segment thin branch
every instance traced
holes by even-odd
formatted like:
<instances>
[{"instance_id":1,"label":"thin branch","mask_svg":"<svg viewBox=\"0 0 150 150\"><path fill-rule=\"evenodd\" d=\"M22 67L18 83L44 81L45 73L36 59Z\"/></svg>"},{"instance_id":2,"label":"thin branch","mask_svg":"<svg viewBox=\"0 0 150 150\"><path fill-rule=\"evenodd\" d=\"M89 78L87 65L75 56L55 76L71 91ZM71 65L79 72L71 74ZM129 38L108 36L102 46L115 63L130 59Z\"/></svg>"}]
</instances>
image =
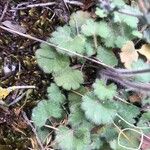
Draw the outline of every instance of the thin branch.
<instances>
[{"instance_id":1,"label":"thin branch","mask_svg":"<svg viewBox=\"0 0 150 150\"><path fill-rule=\"evenodd\" d=\"M24 93L15 99L15 100L8 104L8 106L14 105L15 104L21 100L26 94L26 92Z\"/></svg>"},{"instance_id":2,"label":"thin branch","mask_svg":"<svg viewBox=\"0 0 150 150\"><path fill-rule=\"evenodd\" d=\"M20 89L35 89L35 86L14 86L6 88L11 91L13 90Z\"/></svg>"},{"instance_id":3,"label":"thin branch","mask_svg":"<svg viewBox=\"0 0 150 150\"><path fill-rule=\"evenodd\" d=\"M118 73L124 76L127 76L130 75L128 76L132 75L132 76L136 74L144 74L142 73L146 74L144 73L150 73L150 69L148 67L148 69L134 70L129 71L124 69L117 69L115 70L119 72Z\"/></svg>"},{"instance_id":4,"label":"thin branch","mask_svg":"<svg viewBox=\"0 0 150 150\"><path fill-rule=\"evenodd\" d=\"M36 130L33 125L32 125L25 112L22 112L24 118L27 123L31 128L36 137L36 139L38 143L41 148L41 150L45 150L45 149L42 144L42 143L39 138L37 134Z\"/></svg>"},{"instance_id":5,"label":"thin branch","mask_svg":"<svg viewBox=\"0 0 150 150\"><path fill-rule=\"evenodd\" d=\"M118 100L127 104L132 104L130 103L125 100L124 100L118 96L114 96L114 98Z\"/></svg>"},{"instance_id":6,"label":"thin branch","mask_svg":"<svg viewBox=\"0 0 150 150\"><path fill-rule=\"evenodd\" d=\"M17 8L19 7L13 8L11 9L13 10L21 10L30 8L39 7L43 7L50 6L56 4L56 2L49 2L45 3L32 4L26 5L28 6Z\"/></svg>"},{"instance_id":7,"label":"thin branch","mask_svg":"<svg viewBox=\"0 0 150 150\"><path fill-rule=\"evenodd\" d=\"M135 14L133 14L123 11L119 10L116 12L130 16L136 17L140 17L144 15L140 14L142 15L137 14L139 15Z\"/></svg>"},{"instance_id":8,"label":"thin branch","mask_svg":"<svg viewBox=\"0 0 150 150\"><path fill-rule=\"evenodd\" d=\"M49 125L45 125L43 126L54 130L59 131L59 129Z\"/></svg>"},{"instance_id":9,"label":"thin branch","mask_svg":"<svg viewBox=\"0 0 150 150\"><path fill-rule=\"evenodd\" d=\"M108 72L104 70L102 72L102 75L106 76L107 78L121 84L122 85L128 88L130 88L135 91L141 92L141 91L145 92L149 92L150 90L150 84L136 83L129 81L121 77L122 76L116 73L112 73L114 72L111 73L109 70Z\"/></svg>"},{"instance_id":10,"label":"thin branch","mask_svg":"<svg viewBox=\"0 0 150 150\"><path fill-rule=\"evenodd\" d=\"M5 5L4 9L0 18L0 23L2 21L7 11L8 7L8 5L10 1L8 0L6 4Z\"/></svg>"},{"instance_id":11,"label":"thin branch","mask_svg":"<svg viewBox=\"0 0 150 150\"><path fill-rule=\"evenodd\" d=\"M58 46L54 44L48 42L37 38L29 35L27 34L22 33L15 30L10 29L6 27L0 25L0 28L14 34L17 34L26 38L34 40L39 42L42 43L46 44L55 48L57 48L61 50L70 54L72 54L81 58L83 58L95 63L107 68L112 69L113 71L114 68L110 66L106 65L106 64L94 59L88 57L75 52L69 50Z\"/></svg>"},{"instance_id":12,"label":"thin branch","mask_svg":"<svg viewBox=\"0 0 150 150\"><path fill-rule=\"evenodd\" d=\"M83 3L78 1L72 1L66 0L66 3L79 6L83 6Z\"/></svg>"}]
</instances>

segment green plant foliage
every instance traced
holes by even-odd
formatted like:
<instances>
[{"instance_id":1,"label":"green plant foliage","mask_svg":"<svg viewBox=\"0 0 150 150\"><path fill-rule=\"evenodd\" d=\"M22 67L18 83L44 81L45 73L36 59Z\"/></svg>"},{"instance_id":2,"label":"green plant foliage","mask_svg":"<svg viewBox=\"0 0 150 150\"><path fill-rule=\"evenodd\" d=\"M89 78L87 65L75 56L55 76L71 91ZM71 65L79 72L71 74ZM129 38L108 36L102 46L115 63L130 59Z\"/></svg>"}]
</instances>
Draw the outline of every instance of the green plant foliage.
<instances>
[{"instance_id":1,"label":"green plant foliage","mask_svg":"<svg viewBox=\"0 0 150 150\"><path fill-rule=\"evenodd\" d=\"M37 106L37 107L34 108L32 114L32 119L37 127L43 127L41 126L45 125L47 119L51 117L58 118L60 118L62 113L62 109L59 104L56 103L52 101L48 100L43 100L39 102Z\"/></svg>"},{"instance_id":2,"label":"green plant foliage","mask_svg":"<svg viewBox=\"0 0 150 150\"><path fill-rule=\"evenodd\" d=\"M119 140L120 141L120 145L124 146L125 150L127 148L131 148L138 149L140 142L139 140L141 135L138 133L132 130L128 130L123 132L126 136L126 138L122 133Z\"/></svg>"},{"instance_id":3,"label":"green plant foliage","mask_svg":"<svg viewBox=\"0 0 150 150\"><path fill-rule=\"evenodd\" d=\"M116 23L111 23L110 22L109 27L111 30L110 34L109 35L109 41L108 38L104 39L103 40L106 47L117 47L122 48L123 44L124 44L128 41L129 41L135 37L140 36L138 35L134 35L132 34L133 30L134 32L138 30L133 29L125 24L121 23L122 24Z\"/></svg>"},{"instance_id":4,"label":"green plant foliage","mask_svg":"<svg viewBox=\"0 0 150 150\"><path fill-rule=\"evenodd\" d=\"M94 125L86 119L85 115L83 111L80 107L82 106L78 105L73 105L70 109L71 112L68 118L68 121L71 126L75 128L79 128L83 127L88 129L91 130Z\"/></svg>"},{"instance_id":5,"label":"green plant foliage","mask_svg":"<svg viewBox=\"0 0 150 150\"><path fill-rule=\"evenodd\" d=\"M89 149L93 150L97 150L101 148L103 144L103 143L100 139L99 135L95 134L92 134L91 139L91 143Z\"/></svg>"},{"instance_id":6,"label":"green plant foliage","mask_svg":"<svg viewBox=\"0 0 150 150\"><path fill-rule=\"evenodd\" d=\"M96 52L95 48L93 47L95 47L94 44L93 39L89 38L87 38L85 46L85 53L87 56L91 56L95 54Z\"/></svg>"},{"instance_id":7,"label":"green plant foliage","mask_svg":"<svg viewBox=\"0 0 150 150\"><path fill-rule=\"evenodd\" d=\"M127 104L119 102L118 103L114 103L116 106L116 110L117 110L119 115L127 121L132 124L136 123L135 122L135 118L140 114L140 109L134 105L130 104ZM123 124L125 125L124 121Z\"/></svg>"},{"instance_id":8,"label":"green plant foliage","mask_svg":"<svg viewBox=\"0 0 150 150\"><path fill-rule=\"evenodd\" d=\"M33 110L32 114L32 118L41 141L44 141L47 134L43 127L46 123L52 125L54 123L58 130L53 131L52 137L55 149L63 150L90 150L109 149L120 150L127 149L124 147L136 148L139 146L140 134L132 130L135 125L143 126L150 120L149 112L143 113L139 107L130 103L126 104L131 93L124 89L122 85L116 84L111 80L103 79L105 78L98 79L97 73L99 72L99 69L108 69L111 67L121 67L123 66L118 58L118 54L125 43L132 40L137 41L142 38L142 34L138 30L138 25L139 19L136 14L140 15L138 8L129 6L122 0L114 0L109 3L108 1L108 7L102 6L103 2L98 3L94 16L88 12L80 11L75 12L70 16L70 20L68 24L57 28L51 35L51 36L47 41L54 45L49 47L45 44L41 44L40 48L36 52L36 59L39 66L45 73L51 74L53 80L51 84L47 89L47 96L48 100L41 100ZM150 82L150 77L148 73L146 74L137 74L130 80L137 82L142 82L146 83ZM138 61L132 64L132 70L144 69L148 69L150 66L140 59ZM128 136L127 140L122 134L119 140L122 146L120 146L117 140L119 134L123 128L132 128L123 132ZM109 67L103 67L95 61L99 61L109 66ZM140 107L142 107L148 104L145 100ZM119 97L123 97L127 100L123 100ZM95 63L90 60L90 59L94 59ZM60 119L64 119L59 124ZM130 13L134 15L126 15ZM146 133L147 130L143 132Z\"/></svg>"},{"instance_id":9,"label":"green plant foliage","mask_svg":"<svg viewBox=\"0 0 150 150\"><path fill-rule=\"evenodd\" d=\"M61 47L61 48L59 48L56 49L59 51L59 49L61 53L63 51L60 49L62 48L66 48L65 49L76 52L83 54L85 50L84 48L86 40L84 36L80 34L76 35L78 34L72 33L73 32L69 26L65 26L63 27L58 27L56 31L52 33L52 39L51 37L49 41L58 46Z\"/></svg>"},{"instance_id":10,"label":"green plant foliage","mask_svg":"<svg viewBox=\"0 0 150 150\"><path fill-rule=\"evenodd\" d=\"M80 88L78 90L70 92L68 95L69 105L69 107L71 107L75 105L80 104L82 100L82 95L83 95L88 92L86 88L84 86L80 86Z\"/></svg>"},{"instance_id":11,"label":"green plant foliage","mask_svg":"<svg viewBox=\"0 0 150 150\"><path fill-rule=\"evenodd\" d=\"M112 141L118 137L118 129L116 128L112 125L105 125L102 129L102 131L100 135L101 137L106 139L107 142Z\"/></svg>"},{"instance_id":12,"label":"green plant foliage","mask_svg":"<svg viewBox=\"0 0 150 150\"><path fill-rule=\"evenodd\" d=\"M52 83L50 87L47 88L48 98L53 101L59 104L63 104L66 98L65 97L61 92L61 91L56 84Z\"/></svg>"},{"instance_id":13,"label":"green plant foliage","mask_svg":"<svg viewBox=\"0 0 150 150\"><path fill-rule=\"evenodd\" d=\"M97 59L98 59L104 63L111 66L116 66L118 63L118 61L116 57L112 51L102 47L98 47L97 50Z\"/></svg>"},{"instance_id":14,"label":"green plant foliage","mask_svg":"<svg viewBox=\"0 0 150 150\"><path fill-rule=\"evenodd\" d=\"M49 129L45 128L36 127L37 134L42 143L45 143L46 140L48 135L49 135L50 131Z\"/></svg>"},{"instance_id":15,"label":"green plant foliage","mask_svg":"<svg viewBox=\"0 0 150 150\"><path fill-rule=\"evenodd\" d=\"M150 67L150 66L147 62L146 64L142 59L137 60L139 61L133 63L132 65L132 69L134 70L147 69ZM145 82L150 82L150 77L149 73L144 73L146 74L141 74L135 75L134 80L141 82L147 83Z\"/></svg>"},{"instance_id":16,"label":"green plant foliage","mask_svg":"<svg viewBox=\"0 0 150 150\"><path fill-rule=\"evenodd\" d=\"M112 122L116 115L116 111L115 110L111 108L111 104L107 103L100 103L98 99L93 95L95 94L89 93L83 97L83 101L81 105L81 106L84 111L87 118L93 122L98 125L101 124L108 124L112 123Z\"/></svg>"},{"instance_id":17,"label":"green plant foliage","mask_svg":"<svg viewBox=\"0 0 150 150\"><path fill-rule=\"evenodd\" d=\"M74 13L70 16L69 26L70 25L72 27L76 28L80 28L85 22L86 20L90 18L90 14L88 12L78 11Z\"/></svg>"},{"instance_id":18,"label":"green plant foliage","mask_svg":"<svg viewBox=\"0 0 150 150\"><path fill-rule=\"evenodd\" d=\"M39 65L43 70L46 73L50 73L61 70L66 67L69 66L69 61L68 57L62 55L57 53L58 52L54 51L55 50L47 45L43 44L41 44L41 48L36 51L36 55L37 61Z\"/></svg>"},{"instance_id":19,"label":"green plant foliage","mask_svg":"<svg viewBox=\"0 0 150 150\"><path fill-rule=\"evenodd\" d=\"M96 10L96 12L95 12L97 16L99 16L101 18L107 17L107 15L105 11L104 10L97 7Z\"/></svg>"},{"instance_id":20,"label":"green plant foliage","mask_svg":"<svg viewBox=\"0 0 150 150\"><path fill-rule=\"evenodd\" d=\"M141 138L140 131L136 129L137 130L133 129L132 131L132 128L130 129L131 128L127 129L124 131L123 130L121 135L120 133L119 141L113 140L109 142L112 149L116 150L120 150L133 149L139 149L140 141L139 139Z\"/></svg>"},{"instance_id":21,"label":"green plant foliage","mask_svg":"<svg viewBox=\"0 0 150 150\"><path fill-rule=\"evenodd\" d=\"M148 126L148 123L150 119L150 112L145 112L147 113L143 113L141 117L139 122L138 123L139 128L140 127L144 127Z\"/></svg>"},{"instance_id":22,"label":"green plant foliage","mask_svg":"<svg viewBox=\"0 0 150 150\"><path fill-rule=\"evenodd\" d=\"M94 88L94 92L99 99L102 100L108 100L106 99L112 100L114 96L115 96L117 92L116 91L117 88L115 84L106 85L103 80L99 80L97 79L94 84L93 86Z\"/></svg>"},{"instance_id":23,"label":"green plant foliage","mask_svg":"<svg viewBox=\"0 0 150 150\"><path fill-rule=\"evenodd\" d=\"M111 31L107 23L102 21L100 22L95 22L94 20L90 19L86 21L86 24L82 25L82 29L83 35L84 33L87 37L88 36L98 35L103 38L107 38L109 35Z\"/></svg>"},{"instance_id":24,"label":"green plant foliage","mask_svg":"<svg viewBox=\"0 0 150 150\"><path fill-rule=\"evenodd\" d=\"M113 5L118 6L116 7L121 7L125 5L125 2L122 0L113 0Z\"/></svg>"},{"instance_id":25,"label":"green plant foliage","mask_svg":"<svg viewBox=\"0 0 150 150\"><path fill-rule=\"evenodd\" d=\"M67 150L88 150L88 146L89 146L91 141L90 138L90 134L88 130L83 128L78 130L74 131L66 127L62 126L60 128L59 126L59 131L57 131L56 136L56 141L58 144L59 148Z\"/></svg>"},{"instance_id":26,"label":"green plant foliage","mask_svg":"<svg viewBox=\"0 0 150 150\"><path fill-rule=\"evenodd\" d=\"M80 70L75 70L69 67L65 68L63 68L65 69L58 72L57 71L54 75L54 80L58 86L62 86L63 88L67 90L74 89L74 90L79 88L81 83L83 83L83 77L82 72L78 71Z\"/></svg>"},{"instance_id":27,"label":"green plant foliage","mask_svg":"<svg viewBox=\"0 0 150 150\"><path fill-rule=\"evenodd\" d=\"M98 25L99 24L92 19L90 19L86 21L86 24L82 25L82 33L86 35L87 36L92 36L97 34Z\"/></svg>"},{"instance_id":28,"label":"green plant foliage","mask_svg":"<svg viewBox=\"0 0 150 150\"><path fill-rule=\"evenodd\" d=\"M54 84L50 84L52 85L47 89L48 94L48 98L50 99L46 100L42 100L38 103L37 107L34 108L32 114L32 119L37 127L43 127L41 126L45 125L47 119L51 117L57 118L61 118L63 110L62 110L61 106L64 102L65 101L65 97L61 92L58 87Z\"/></svg>"},{"instance_id":29,"label":"green plant foliage","mask_svg":"<svg viewBox=\"0 0 150 150\"><path fill-rule=\"evenodd\" d=\"M138 18L133 16L128 16L130 15L123 14L116 12L114 14L114 21L117 22L121 22L125 23L132 28L137 28L138 22Z\"/></svg>"}]
</instances>

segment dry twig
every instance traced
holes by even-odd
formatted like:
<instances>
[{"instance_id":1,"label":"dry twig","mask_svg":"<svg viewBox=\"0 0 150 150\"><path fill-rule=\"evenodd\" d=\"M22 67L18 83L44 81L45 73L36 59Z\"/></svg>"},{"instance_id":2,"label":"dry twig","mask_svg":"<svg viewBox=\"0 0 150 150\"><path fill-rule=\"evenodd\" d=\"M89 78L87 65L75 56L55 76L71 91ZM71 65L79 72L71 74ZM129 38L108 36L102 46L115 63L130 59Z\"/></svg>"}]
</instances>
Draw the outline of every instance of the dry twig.
<instances>
[{"instance_id":1,"label":"dry twig","mask_svg":"<svg viewBox=\"0 0 150 150\"><path fill-rule=\"evenodd\" d=\"M13 10L21 10L30 8L39 7L43 7L50 6L56 4L56 2L49 2L47 3L42 3L34 4L30 4L24 7L19 7L21 8L17 7L11 9Z\"/></svg>"},{"instance_id":2,"label":"dry twig","mask_svg":"<svg viewBox=\"0 0 150 150\"><path fill-rule=\"evenodd\" d=\"M5 5L4 9L0 18L0 23L2 21L6 13L8 8L9 0L8 0L6 4Z\"/></svg>"},{"instance_id":3,"label":"dry twig","mask_svg":"<svg viewBox=\"0 0 150 150\"><path fill-rule=\"evenodd\" d=\"M36 139L38 143L41 148L41 150L45 150L45 149L42 143L37 134L36 130L33 125L32 125L25 112L22 113L24 118L27 123L31 128L36 137Z\"/></svg>"}]
</instances>

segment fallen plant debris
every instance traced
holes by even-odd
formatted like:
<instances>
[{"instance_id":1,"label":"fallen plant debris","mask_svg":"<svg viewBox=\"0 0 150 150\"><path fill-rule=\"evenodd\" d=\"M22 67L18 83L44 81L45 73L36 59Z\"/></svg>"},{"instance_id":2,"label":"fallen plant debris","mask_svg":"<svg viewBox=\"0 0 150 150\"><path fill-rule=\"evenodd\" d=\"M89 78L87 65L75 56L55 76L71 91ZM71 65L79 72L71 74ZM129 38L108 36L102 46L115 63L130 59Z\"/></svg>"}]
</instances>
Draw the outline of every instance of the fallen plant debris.
<instances>
[{"instance_id":1,"label":"fallen plant debris","mask_svg":"<svg viewBox=\"0 0 150 150\"><path fill-rule=\"evenodd\" d=\"M44 150L55 149L76 150L127 149L139 149L146 150L149 146L149 122L150 116L149 111L150 103L149 99L150 83L149 42L146 29L149 25L148 17L149 13L148 1L144 0L140 0L134 5L123 0L102 0L95 1L91 0L85 1L66 1L62 0L54 1L41 0L28 2L21 2L21 0L7 3L2 2L1 5L6 6L1 16L2 20L0 26L1 36L0 43L1 71L0 99L0 109L1 113L0 118L0 133L2 138L6 139L5 141L0 139L0 148L19 149L39 149ZM22 90L27 85L35 85L27 87L35 90ZM22 146L16 142L20 140L21 142L26 141ZM23 27L27 32L22 32L18 27ZM10 20L6 17L13 15ZM8 140L10 136L15 140ZM142 21L142 16L146 21Z\"/></svg>"}]
</instances>

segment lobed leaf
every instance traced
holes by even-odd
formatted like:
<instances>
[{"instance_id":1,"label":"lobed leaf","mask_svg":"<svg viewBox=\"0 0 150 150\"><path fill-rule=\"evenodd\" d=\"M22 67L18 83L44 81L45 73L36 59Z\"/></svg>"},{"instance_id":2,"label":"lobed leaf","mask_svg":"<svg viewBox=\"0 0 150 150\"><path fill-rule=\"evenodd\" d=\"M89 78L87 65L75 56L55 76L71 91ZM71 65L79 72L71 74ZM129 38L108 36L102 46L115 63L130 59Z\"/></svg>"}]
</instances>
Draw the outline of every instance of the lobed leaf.
<instances>
[{"instance_id":1,"label":"lobed leaf","mask_svg":"<svg viewBox=\"0 0 150 150\"><path fill-rule=\"evenodd\" d=\"M36 51L36 53L35 53L38 65L42 68L45 73L50 73L61 70L66 67L69 66L70 62L69 63L69 58L63 55L61 55L54 51L54 49L47 45L41 44L41 48Z\"/></svg>"},{"instance_id":2,"label":"lobed leaf","mask_svg":"<svg viewBox=\"0 0 150 150\"><path fill-rule=\"evenodd\" d=\"M67 53L69 55L74 55L71 53L62 51L61 48L66 49L69 51L71 51L83 54L85 51L84 47L86 42L86 40L84 36L80 34L76 35L75 33L72 33L71 27L67 26L63 26L65 27L58 27L56 31L52 33L52 37L50 38L50 42L58 46L56 49L60 52L63 53Z\"/></svg>"},{"instance_id":3,"label":"lobed leaf","mask_svg":"<svg viewBox=\"0 0 150 150\"><path fill-rule=\"evenodd\" d=\"M93 122L98 125L101 124L108 124L112 123L112 122L116 115L116 111L112 108L111 109L111 105L109 103L105 104L107 103L100 103L99 100L97 100L95 96L93 96L95 95L90 93L88 94L83 97L83 101L81 105L81 106L84 111L87 118L88 119L92 121Z\"/></svg>"},{"instance_id":4,"label":"lobed leaf","mask_svg":"<svg viewBox=\"0 0 150 150\"><path fill-rule=\"evenodd\" d=\"M88 150L89 145L91 141L90 138L90 132L86 129L82 128L78 130L75 131L68 128L64 126L60 126L62 127L59 127L59 131L56 132L56 137L55 141L58 143L58 147L59 149L70 150L76 150L74 149L81 150Z\"/></svg>"},{"instance_id":5,"label":"lobed leaf","mask_svg":"<svg viewBox=\"0 0 150 150\"><path fill-rule=\"evenodd\" d=\"M43 100L39 102L37 106L37 107L34 108L32 112L32 119L34 123L37 127L41 127L45 125L47 119L51 117L58 118L60 118L62 113L62 110L59 104L49 100Z\"/></svg>"},{"instance_id":6,"label":"lobed leaf","mask_svg":"<svg viewBox=\"0 0 150 150\"><path fill-rule=\"evenodd\" d=\"M99 46L97 49L97 56L96 56L99 60L108 65L112 66L116 66L118 63L118 61L113 52L109 50Z\"/></svg>"},{"instance_id":7,"label":"lobed leaf","mask_svg":"<svg viewBox=\"0 0 150 150\"><path fill-rule=\"evenodd\" d=\"M116 92L117 88L115 84L106 85L103 80L101 80L97 79L93 85L94 89L94 92L97 97L101 100L108 100L106 99L112 100L115 95L116 95L117 91Z\"/></svg>"},{"instance_id":8,"label":"lobed leaf","mask_svg":"<svg viewBox=\"0 0 150 150\"><path fill-rule=\"evenodd\" d=\"M65 69L60 71L53 74L54 78L54 80L58 86L62 86L64 89L69 90L74 89L74 90L79 88L80 86L80 84L82 84L84 80L83 79L82 71L81 73L79 70L75 70L69 67L68 67L66 68Z\"/></svg>"},{"instance_id":9,"label":"lobed leaf","mask_svg":"<svg viewBox=\"0 0 150 150\"><path fill-rule=\"evenodd\" d=\"M86 119L85 115L82 109L81 108L80 104L77 104L70 107L70 109L71 113L69 114L68 121L71 126L71 127L76 128L78 129L83 127L89 129L87 130L91 130L92 129L94 125Z\"/></svg>"},{"instance_id":10,"label":"lobed leaf","mask_svg":"<svg viewBox=\"0 0 150 150\"><path fill-rule=\"evenodd\" d=\"M59 104L62 104L65 100L66 99L64 95L62 94L60 90L56 84L52 83L50 87L47 88L48 96L48 97L50 100Z\"/></svg>"},{"instance_id":11,"label":"lobed leaf","mask_svg":"<svg viewBox=\"0 0 150 150\"><path fill-rule=\"evenodd\" d=\"M121 24L121 22L125 23L132 28L137 28L138 22L139 21L138 18L130 15L122 14L124 13L114 12L114 21L116 22L120 22Z\"/></svg>"},{"instance_id":12,"label":"lobed leaf","mask_svg":"<svg viewBox=\"0 0 150 150\"><path fill-rule=\"evenodd\" d=\"M72 13L72 16L71 14L69 24L70 26L76 28L74 27L79 28L86 22L86 20L90 18L90 13L83 11L78 11L74 13Z\"/></svg>"}]
</instances>

